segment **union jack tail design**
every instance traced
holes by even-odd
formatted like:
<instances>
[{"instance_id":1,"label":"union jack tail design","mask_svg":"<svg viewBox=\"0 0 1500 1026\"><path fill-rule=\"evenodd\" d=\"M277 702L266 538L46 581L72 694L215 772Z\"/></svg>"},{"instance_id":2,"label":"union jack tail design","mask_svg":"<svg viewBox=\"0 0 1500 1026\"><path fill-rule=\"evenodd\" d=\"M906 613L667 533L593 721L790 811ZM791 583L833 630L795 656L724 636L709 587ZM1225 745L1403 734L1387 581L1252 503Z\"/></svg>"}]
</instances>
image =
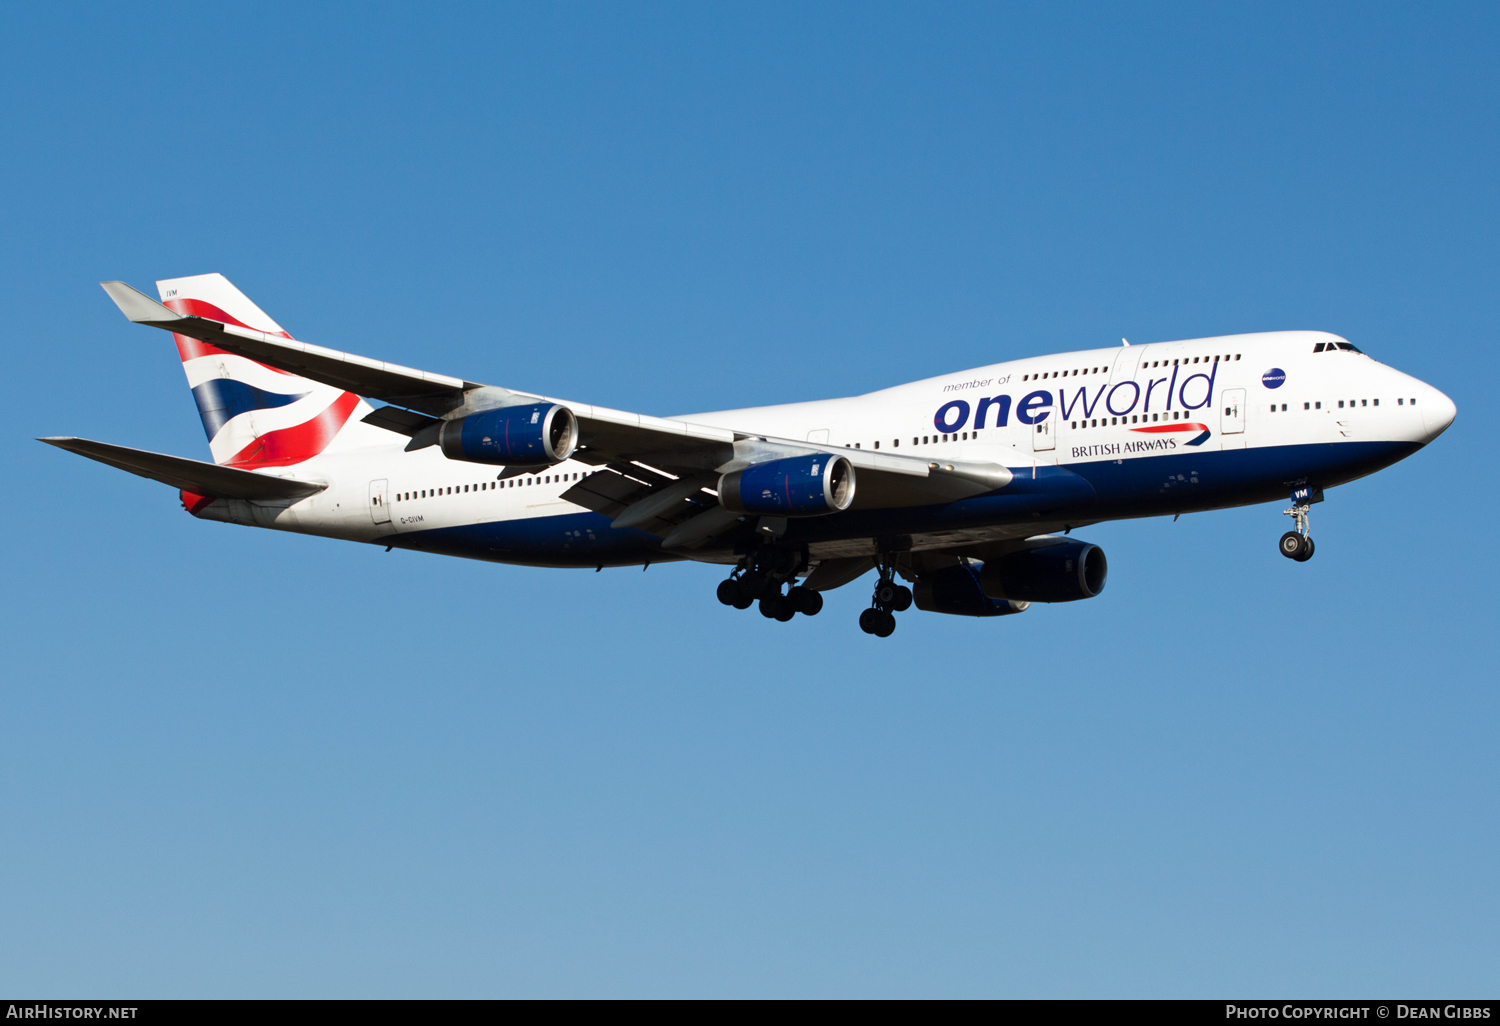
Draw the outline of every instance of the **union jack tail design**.
<instances>
[{"instance_id":1,"label":"union jack tail design","mask_svg":"<svg viewBox=\"0 0 1500 1026\"><path fill-rule=\"evenodd\" d=\"M360 421L372 408L353 393L281 371L183 335L173 334L216 463L248 469L295 465L323 453L389 441L382 432ZM157 281L161 303L176 311L291 338L283 329L220 273Z\"/></svg>"}]
</instances>

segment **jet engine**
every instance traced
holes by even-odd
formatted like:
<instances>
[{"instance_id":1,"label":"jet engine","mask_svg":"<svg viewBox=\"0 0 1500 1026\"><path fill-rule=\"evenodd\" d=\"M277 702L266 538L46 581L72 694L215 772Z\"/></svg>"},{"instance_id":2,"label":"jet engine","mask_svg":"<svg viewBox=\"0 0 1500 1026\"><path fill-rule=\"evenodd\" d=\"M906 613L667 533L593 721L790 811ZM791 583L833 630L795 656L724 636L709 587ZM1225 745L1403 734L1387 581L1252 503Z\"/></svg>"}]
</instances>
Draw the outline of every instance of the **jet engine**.
<instances>
[{"instance_id":1,"label":"jet engine","mask_svg":"<svg viewBox=\"0 0 1500 1026\"><path fill-rule=\"evenodd\" d=\"M578 444L578 423L572 412L563 405L543 403L499 408L444 422L441 426L438 440L442 453L450 459L509 466L547 466L562 462L572 455Z\"/></svg>"},{"instance_id":2,"label":"jet engine","mask_svg":"<svg viewBox=\"0 0 1500 1026\"><path fill-rule=\"evenodd\" d=\"M1009 615L1024 611L1030 602L1005 599L992 599L985 595L980 583L980 565L965 564L946 568L922 575L915 581L913 592L914 604L921 610L945 614L982 617Z\"/></svg>"},{"instance_id":3,"label":"jet engine","mask_svg":"<svg viewBox=\"0 0 1500 1026\"><path fill-rule=\"evenodd\" d=\"M1103 549L1084 541L1059 539L1055 542L1011 553L984 563L979 578L985 595L993 599L1010 599L1029 602L1065 602L1095 597L1102 591L1107 575L1107 563Z\"/></svg>"},{"instance_id":4,"label":"jet engine","mask_svg":"<svg viewBox=\"0 0 1500 1026\"><path fill-rule=\"evenodd\" d=\"M855 492L855 469L845 457L818 453L767 461L722 475L718 487L720 505L732 513L778 516L814 516L843 511L852 503Z\"/></svg>"}]
</instances>

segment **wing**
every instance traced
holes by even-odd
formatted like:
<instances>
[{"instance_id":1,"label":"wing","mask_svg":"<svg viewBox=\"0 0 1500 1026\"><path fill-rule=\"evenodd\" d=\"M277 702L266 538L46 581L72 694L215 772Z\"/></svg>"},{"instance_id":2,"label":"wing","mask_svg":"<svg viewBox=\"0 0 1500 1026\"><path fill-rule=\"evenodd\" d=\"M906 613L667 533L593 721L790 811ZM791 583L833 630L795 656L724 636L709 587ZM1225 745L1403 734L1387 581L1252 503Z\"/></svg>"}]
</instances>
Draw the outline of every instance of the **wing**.
<instances>
[{"instance_id":1,"label":"wing","mask_svg":"<svg viewBox=\"0 0 1500 1026\"><path fill-rule=\"evenodd\" d=\"M73 437L45 437L37 440L131 473L200 495L256 501L271 501L302 498L324 490L325 485L293 480L162 454Z\"/></svg>"},{"instance_id":2,"label":"wing","mask_svg":"<svg viewBox=\"0 0 1500 1026\"><path fill-rule=\"evenodd\" d=\"M1004 465L986 463L932 462L924 458L778 438L555 399L387 363L193 315L180 314L120 281L101 284L130 321L189 336L263 364L391 404L368 415L367 422L412 437L409 449L434 442L439 422L502 406L543 401L567 405L579 422L579 447L574 458L610 472L593 475L563 495L569 501L662 536L675 547L689 547L737 520L719 506L711 488L718 475L769 459L818 452L834 453L849 460L859 476L853 510L940 504L1005 488L1014 476Z\"/></svg>"}]
</instances>

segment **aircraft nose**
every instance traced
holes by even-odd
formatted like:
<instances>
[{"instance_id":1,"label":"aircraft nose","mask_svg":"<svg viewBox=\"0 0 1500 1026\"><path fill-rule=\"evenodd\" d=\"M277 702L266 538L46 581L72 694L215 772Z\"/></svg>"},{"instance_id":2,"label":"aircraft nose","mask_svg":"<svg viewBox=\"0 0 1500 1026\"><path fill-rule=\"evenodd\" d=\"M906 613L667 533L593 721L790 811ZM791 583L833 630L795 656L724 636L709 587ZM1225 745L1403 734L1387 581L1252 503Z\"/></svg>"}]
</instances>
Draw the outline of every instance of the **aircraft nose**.
<instances>
[{"instance_id":1,"label":"aircraft nose","mask_svg":"<svg viewBox=\"0 0 1500 1026\"><path fill-rule=\"evenodd\" d=\"M1456 405L1447 395L1432 387L1423 405L1422 417L1426 435L1425 441L1430 442L1446 430L1456 418Z\"/></svg>"}]
</instances>

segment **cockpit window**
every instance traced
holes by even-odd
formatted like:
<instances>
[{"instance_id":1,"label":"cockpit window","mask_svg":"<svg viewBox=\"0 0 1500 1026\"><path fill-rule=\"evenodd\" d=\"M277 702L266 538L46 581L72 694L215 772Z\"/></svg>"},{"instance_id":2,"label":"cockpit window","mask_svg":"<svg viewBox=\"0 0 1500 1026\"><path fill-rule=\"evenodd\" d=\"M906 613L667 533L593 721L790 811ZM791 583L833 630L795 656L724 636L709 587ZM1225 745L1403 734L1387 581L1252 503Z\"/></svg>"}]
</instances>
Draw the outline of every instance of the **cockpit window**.
<instances>
[{"instance_id":1,"label":"cockpit window","mask_svg":"<svg viewBox=\"0 0 1500 1026\"><path fill-rule=\"evenodd\" d=\"M1362 351L1352 344L1347 342L1331 343L1316 343L1314 349L1314 353L1335 352L1340 350L1363 354Z\"/></svg>"},{"instance_id":2,"label":"cockpit window","mask_svg":"<svg viewBox=\"0 0 1500 1026\"><path fill-rule=\"evenodd\" d=\"M1338 342L1337 347L1341 350L1349 351L1357 353L1362 353L1362 351L1352 344L1347 342Z\"/></svg>"}]
</instances>

